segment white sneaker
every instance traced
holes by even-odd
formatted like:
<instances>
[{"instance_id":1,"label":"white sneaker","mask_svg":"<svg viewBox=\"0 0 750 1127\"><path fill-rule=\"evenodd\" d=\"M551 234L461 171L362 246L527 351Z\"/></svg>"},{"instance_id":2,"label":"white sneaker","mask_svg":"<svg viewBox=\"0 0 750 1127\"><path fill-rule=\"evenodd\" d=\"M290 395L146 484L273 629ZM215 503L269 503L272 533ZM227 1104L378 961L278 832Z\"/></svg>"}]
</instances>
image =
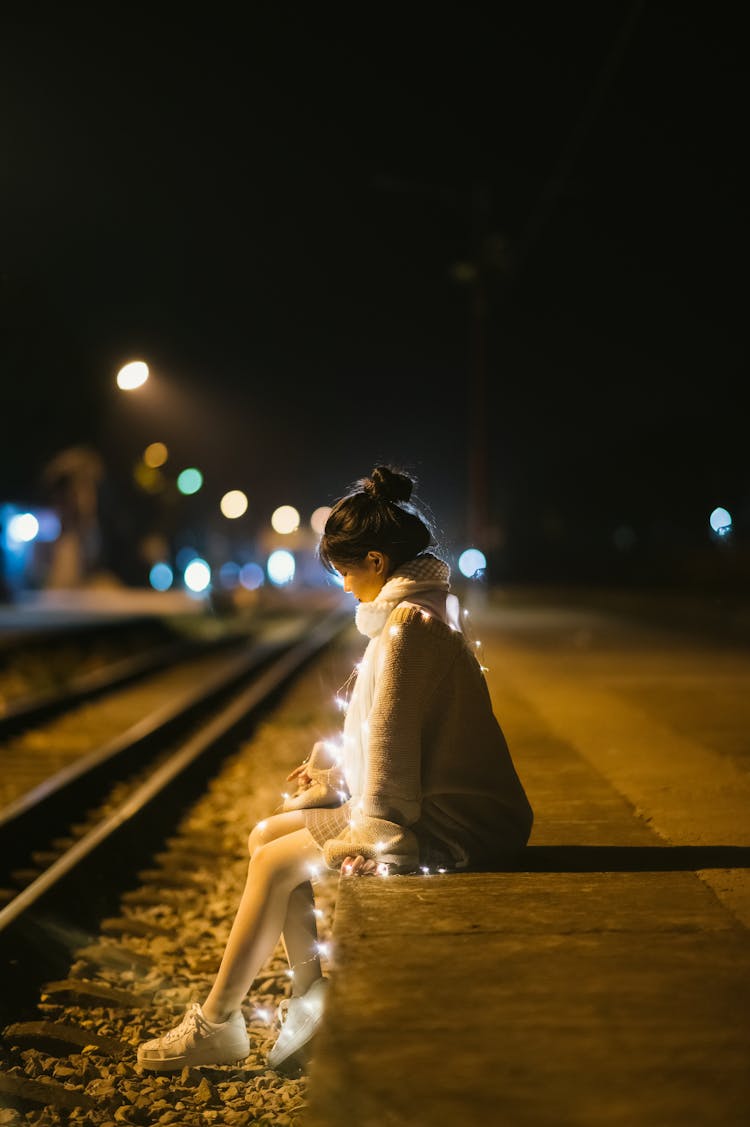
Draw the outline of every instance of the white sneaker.
<instances>
[{"instance_id":1,"label":"white sneaker","mask_svg":"<svg viewBox=\"0 0 750 1127\"><path fill-rule=\"evenodd\" d=\"M272 1068L277 1069L285 1063L290 1063L292 1058L312 1039L322 1021L329 979L321 978L314 982L304 995L291 997L281 1002L278 1011L282 1026L279 1036L267 1057L267 1064Z\"/></svg>"},{"instance_id":2,"label":"white sneaker","mask_svg":"<svg viewBox=\"0 0 750 1127\"><path fill-rule=\"evenodd\" d=\"M194 1003L189 1006L181 1023L161 1037L145 1042L138 1047L137 1060L142 1067L155 1071L175 1071L187 1066L231 1064L244 1060L249 1055L250 1047L247 1029L241 1011L235 1013L224 1023L211 1023L206 1019L199 1004Z\"/></svg>"}]
</instances>

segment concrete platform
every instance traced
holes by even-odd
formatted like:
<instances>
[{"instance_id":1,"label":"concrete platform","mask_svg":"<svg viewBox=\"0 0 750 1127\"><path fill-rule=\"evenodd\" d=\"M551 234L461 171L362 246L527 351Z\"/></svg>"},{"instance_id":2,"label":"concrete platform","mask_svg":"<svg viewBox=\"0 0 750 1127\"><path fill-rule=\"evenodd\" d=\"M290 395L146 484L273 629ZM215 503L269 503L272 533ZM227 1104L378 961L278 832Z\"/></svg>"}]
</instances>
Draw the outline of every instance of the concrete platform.
<instances>
[{"instance_id":1,"label":"concrete platform","mask_svg":"<svg viewBox=\"0 0 750 1127\"><path fill-rule=\"evenodd\" d=\"M750 777L744 757L750 658L709 644L590 613L488 607L479 617L490 690L537 815L527 854L518 871L341 880L336 911L330 1004L311 1060L307 1127L374 1127L383 1125L429 1127L739 1127L750 1120L750 894ZM702 693L711 703L707 716L695 709Z\"/></svg>"}]
</instances>

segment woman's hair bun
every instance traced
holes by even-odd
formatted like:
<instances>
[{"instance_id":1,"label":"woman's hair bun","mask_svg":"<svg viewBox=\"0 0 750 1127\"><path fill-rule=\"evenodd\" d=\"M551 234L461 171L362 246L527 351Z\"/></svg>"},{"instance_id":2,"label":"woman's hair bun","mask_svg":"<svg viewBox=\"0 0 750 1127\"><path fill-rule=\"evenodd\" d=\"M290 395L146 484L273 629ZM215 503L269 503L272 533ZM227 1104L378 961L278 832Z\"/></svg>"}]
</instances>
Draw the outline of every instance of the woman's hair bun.
<instances>
[{"instance_id":1,"label":"woman's hair bun","mask_svg":"<svg viewBox=\"0 0 750 1127\"><path fill-rule=\"evenodd\" d=\"M388 466L380 465L373 469L369 478L365 479L364 486L364 491L376 497L392 502L408 502L412 494L414 484L413 479L406 474Z\"/></svg>"}]
</instances>

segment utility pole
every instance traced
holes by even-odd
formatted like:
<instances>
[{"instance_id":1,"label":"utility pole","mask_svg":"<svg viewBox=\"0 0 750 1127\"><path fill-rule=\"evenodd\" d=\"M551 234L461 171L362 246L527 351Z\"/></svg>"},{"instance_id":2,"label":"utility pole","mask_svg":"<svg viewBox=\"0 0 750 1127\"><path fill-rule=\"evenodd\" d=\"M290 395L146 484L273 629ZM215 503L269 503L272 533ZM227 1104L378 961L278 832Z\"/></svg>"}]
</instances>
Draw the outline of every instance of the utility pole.
<instances>
[{"instance_id":1,"label":"utility pole","mask_svg":"<svg viewBox=\"0 0 750 1127\"><path fill-rule=\"evenodd\" d=\"M467 531L472 545L486 552L496 546L499 531L492 511L490 457L490 436L488 366L488 313L491 293L496 302L500 286L505 281L509 267L508 248L505 238L491 229L491 198L488 186L480 182L473 185L470 201L471 260L453 267L456 280L470 285L470 334L467 414L468 480Z\"/></svg>"},{"instance_id":2,"label":"utility pole","mask_svg":"<svg viewBox=\"0 0 750 1127\"><path fill-rule=\"evenodd\" d=\"M505 238L491 229L491 194L489 186L484 181L475 181L468 194L468 216L464 210L468 231L468 259L451 264L450 274L454 282L469 290L469 305L467 395L467 511L466 532L471 545L486 551L496 545L498 530L491 514L490 481L490 442L488 408L487 319L491 289L494 294L497 282L508 272L508 253ZM418 196L431 196L452 209L462 211L466 206L464 193L446 185L405 181L395 176L382 176L376 181L379 190Z\"/></svg>"}]
</instances>

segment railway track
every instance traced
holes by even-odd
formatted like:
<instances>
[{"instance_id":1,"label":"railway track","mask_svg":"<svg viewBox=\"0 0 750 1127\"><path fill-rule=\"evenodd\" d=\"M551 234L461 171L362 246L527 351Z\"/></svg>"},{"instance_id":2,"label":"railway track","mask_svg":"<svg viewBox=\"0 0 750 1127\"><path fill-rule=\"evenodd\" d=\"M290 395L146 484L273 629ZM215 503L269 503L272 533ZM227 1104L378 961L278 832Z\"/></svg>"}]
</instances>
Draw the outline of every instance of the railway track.
<instances>
[{"instance_id":1,"label":"railway track","mask_svg":"<svg viewBox=\"0 0 750 1127\"><path fill-rule=\"evenodd\" d=\"M266 1069L265 1055L275 1034L271 1014L290 988L282 947L269 959L243 1008L251 1039L251 1054L241 1067L189 1070L171 1077L143 1075L135 1062L135 1045L177 1019L187 1001L200 996L216 968L246 870L246 835L252 824L279 804L283 777L324 731L341 724L334 691L346 678L360 651L343 633L351 623L351 613L327 611L267 641L274 644L247 678L192 717L189 728L173 731L154 756L120 786L116 784L49 866L51 886L34 899L5 906L0 941L4 980L0 1011L0 1122L44 1127L71 1122L87 1127L159 1123L193 1127L261 1122L286 1127L303 1122L305 1077L280 1077ZM329 941L338 875L322 873L315 883L319 938ZM330 700L321 693L321 685L331 686Z\"/></svg>"},{"instance_id":2,"label":"railway track","mask_svg":"<svg viewBox=\"0 0 750 1127\"><path fill-rule=\"evenodd\" d=\"M46 635L37 633L28 639L20 635L4 640L0 648L0 740L4 740L21 730L59 715L79 704L136 681L162 668L241 645L247 639L247 630L226 628L211 635L180 629L174 621L133 619L103 626L60 628ZM8 667L14 668L14 675L9 676Z\"/></svg>"},{"instance_id":3,"label":"railway track","mask_svg":"<svg viewBox=\"0 0 750 1127\"><path fill-rule=\"evenodd\" d=\"M76 757L0 809L0 954L13 979L3 998L4 1007L17 1010L39 979L60 969L66 951L47 949L41 961L25 959L35 930L34 917L64 900L69 910L87 879L100 891L94 901L81 899L78 924L85 927L111 900L124 877L122 857L125 852L134 862L158 844L159 827L175 817L175 810L206 781L229 737L265 706L282 687L351 620L339 609L323 613L295 615L232 654L215 657L211 666L204 659L185 688L85 754Z\"/></svg>"},{"instance_id":4,"label":"railway track","mask_svg":"<svg viewBox=\"0 0 750 1127\"><path fill-rule=\"evenodd\" d=\"M142 742L129 769L114 781L113 767L122 755L106 756L109 786L92 805L85 771L59 791L68 817L68 831L56 834L51 849L42 848L55 798L39 795L2 824L1 854L24 825L30 866L14 895L0 910L0 955L4 971L0 1008L0 1108L15 1109L18 1118L1 1121L28 1125L75 1121L83 1126L158 1122L203 1125L213 1121L221 1103L222 1122L296 1122L302 1106L303 1077L277 1077L267 1071L264 1058L272 1031L267 1017L289 989L282 950L265 969L245 1016L256 1048L242 1070L213 1070L177 1077L143 1077L134 1064L134 1045L184 1008L188 983L193 985L218 965L217 935L206 919L220 920L222 934L236 905L238 871L244 870L243 849L228 849L227 836L247 833L246 820L279 804L280 765L296 739L308 749L322 722L310 716L308 731L286 730L249 781L244 765L229 784L229 809L217 816L215 797L206 797L217 774L222 780L239 744L256 739L256 730L306 673L319 697L317 665L339 648L331 645L351 622L351 614L337 608L293 621L248 649L246 673L239 675L239 654L230 655L237 668L225 691L205 680L206 701L196 702L144 752ZM209 802L210 828L187 815L187 832L179 826L186 812ZM317 904L330 902L336 877L322 877L317 890ZM248 1117L248 1102L265 1109L262 1121ZM161 1019L152 1024L147 1011L157 1000ZM307 706L293 708L294 726ZM212 906L206 909L206 888L211 890ZM236 874L226 871L229 854ZM208 932L214 955L205 950ZM318 923L325 940L326 920Z\"/></svg>"}]
</instances>

